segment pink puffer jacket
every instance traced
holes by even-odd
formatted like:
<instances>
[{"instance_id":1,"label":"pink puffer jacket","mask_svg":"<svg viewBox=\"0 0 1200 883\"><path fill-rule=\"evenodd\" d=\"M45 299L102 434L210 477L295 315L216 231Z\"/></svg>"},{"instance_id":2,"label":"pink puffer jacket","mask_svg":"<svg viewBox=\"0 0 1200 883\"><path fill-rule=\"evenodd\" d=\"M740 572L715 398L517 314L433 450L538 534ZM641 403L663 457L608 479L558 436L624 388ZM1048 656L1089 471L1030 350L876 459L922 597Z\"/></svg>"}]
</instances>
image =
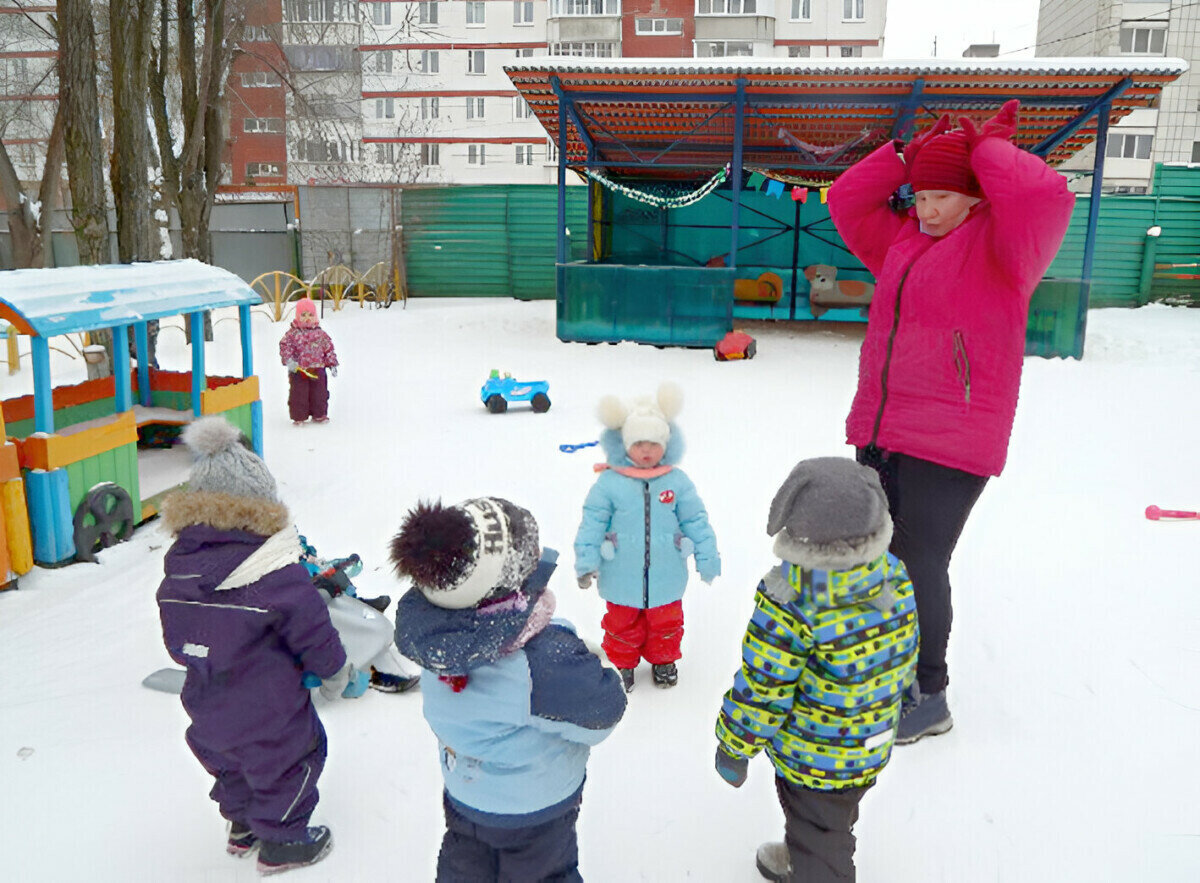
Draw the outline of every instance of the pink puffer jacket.
<instances>
[{"instance_id":1,"label":"pink puffer jacket","mask_svg":"<svg viewBox=\"0 0 1200 883\"><path fill-rule=\"evenodd\" d=\"M858 387L847 421L847 440L858 448L870 444L980 475L999 475L1005 463L1020 383L1029 302L1033 291L1056 254L1068 226L1074 201L1063 177L1033 155L1000 138L988 137L976 143L969 160L985 195L959 227L939 239L920 233L914 211L900 216L887 207L888 196L907 179L906 167L890 142L848 169L829 190L828 203L833 221L848 246L877 279L860 357Z\"/></svg>"},{"instance_id":2,"label":"pink puffer jacket","mask_svg":"<svg viewBox=\"0 0 1200 883\"><path fill-rule=\"evenodd\" d=\"M332 341L324 330L319 327L303 328L293 323L281 339L279 346L281 362L286 365L289 360L296 362L301 368L319 368L336 367L338 362Z\"/></svg>"}]
</instances>

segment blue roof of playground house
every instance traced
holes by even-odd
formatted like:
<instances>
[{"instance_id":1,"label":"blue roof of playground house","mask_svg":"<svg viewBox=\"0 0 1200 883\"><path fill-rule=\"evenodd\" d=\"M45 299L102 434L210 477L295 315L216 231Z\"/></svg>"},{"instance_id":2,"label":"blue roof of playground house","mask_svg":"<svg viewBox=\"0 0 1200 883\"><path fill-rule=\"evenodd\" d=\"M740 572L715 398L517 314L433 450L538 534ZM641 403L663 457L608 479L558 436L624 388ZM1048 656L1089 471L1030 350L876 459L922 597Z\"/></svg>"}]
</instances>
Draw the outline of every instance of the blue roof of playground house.
<instances>
[{"instance_id":1,"label":"blue roof of playground house","mask_svg":"<svg viewBox=\"0 0 1200 883\"><path fill-rule=\"evenodd\" d=\"M241 278L226 270L192 259L186 260L39 269L23 269L0 272L0 318L8 321L24 333L46 337L134 323L227 306L261 303L261 298Z\"/></svg>"}]
</instances>

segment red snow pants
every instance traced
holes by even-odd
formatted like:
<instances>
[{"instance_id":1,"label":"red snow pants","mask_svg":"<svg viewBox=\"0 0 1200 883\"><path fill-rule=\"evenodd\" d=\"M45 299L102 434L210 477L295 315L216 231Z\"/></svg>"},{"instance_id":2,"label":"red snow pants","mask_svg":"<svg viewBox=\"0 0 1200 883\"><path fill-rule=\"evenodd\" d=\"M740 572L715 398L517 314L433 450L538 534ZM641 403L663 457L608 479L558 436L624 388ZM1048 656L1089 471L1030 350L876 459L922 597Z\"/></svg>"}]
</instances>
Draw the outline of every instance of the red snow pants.
<instances>
[{"instance_id":1,"label":"red snow pants","mask_svg":"<svg viewBox=\"0 0 1200 883\"><path fill-rule=\"evenodd\" d=\"M681 657L680 647L683 634L683 610L681 600L663 606L648 608L627 607L609 602L601 624L605 633L602 646L610 662L618 668L633 669L642 658L653 665L674 662Z\"/></svg>"}]
</instances>

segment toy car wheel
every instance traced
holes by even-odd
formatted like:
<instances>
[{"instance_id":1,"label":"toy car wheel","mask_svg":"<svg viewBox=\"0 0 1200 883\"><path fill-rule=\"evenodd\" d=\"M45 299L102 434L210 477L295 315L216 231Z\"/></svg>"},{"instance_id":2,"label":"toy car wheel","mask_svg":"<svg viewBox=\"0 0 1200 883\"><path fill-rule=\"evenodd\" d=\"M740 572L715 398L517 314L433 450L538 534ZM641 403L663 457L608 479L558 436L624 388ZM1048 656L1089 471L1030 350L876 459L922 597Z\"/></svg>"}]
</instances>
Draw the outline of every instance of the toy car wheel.
<instances>
[{"instance_id":1,"label":"toy car wheel","mask_svg":"<svg viewBox=\"0 0 1200 883\"><path fill-rule=\"evenodd\" d=\"M756 341L751 341L746 348L746 359L752 359L756 354Z\"/></svg>"},{"instance_id":2,"label":"toy car wheel","mask_svg":"<svg viewBox=\"0 0 1200 883\"><path fill-rule=\"evenodd\" d=\"M531 399L531 406L534 412L543 413L549 410L551 402L548 396L544 393L539 392L533 395Z\"/></svg>"},{"instance_id":3,"label":"toy car wheel","mask_svg":"<svg viewBox=\"0 0 1200 883\"><path fill-rule=\"evenodd\" d=\"M96 552L129 539L134 529L133 505L128 493L120 486L110 482L98 484L90 490L74 515L73 524L77 561L94 562Z\"/></svg>"},{"instance_id":4,"label":"toy car wheel","mask_svg":"<svg viewBox=\"0 0 1200 883\"><path fill-rule=\"evenodd\" d=\"M504 413L507 409L507 402L500 394L494 393L487 398L485 403L490 413L497 414Z\"/></svg>"}]
</instances>

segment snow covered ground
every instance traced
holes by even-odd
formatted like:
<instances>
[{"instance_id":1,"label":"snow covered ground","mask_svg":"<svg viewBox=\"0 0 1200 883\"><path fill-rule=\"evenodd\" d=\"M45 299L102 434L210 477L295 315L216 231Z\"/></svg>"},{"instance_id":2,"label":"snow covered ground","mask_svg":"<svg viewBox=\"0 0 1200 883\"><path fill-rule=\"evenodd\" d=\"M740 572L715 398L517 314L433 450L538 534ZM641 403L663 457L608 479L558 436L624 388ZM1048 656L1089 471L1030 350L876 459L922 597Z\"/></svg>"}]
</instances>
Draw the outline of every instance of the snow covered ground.
<instances>
[{"instance_id":1,"label":"snow covered ground","mask_svg":"<svg viewBox=\"0 0 1200 883\"><path fill-rule=\"evenodd\" d=\"M1149 523L1144 507L1200 509L1195 439L1200 435L1200 310L1158 307L1091 313L1084 361L1028 359L1007 470L987 488L963 535L952 569L957 613L951 648L953 731L899 750L862 807L857 867L864 883L1130 881L1200 880L1198 735L1200 730L1200 580L1195 562L1200 523ZM755 881L754 849L783 832L768 760L756 759L745 787L732 790L712 770L714 716L735 669L756 582L773 560L765 526L768 502L793 463L806 456L846 453L842 429L855 381L861 326L756 327L758 358L746 363L716 363L708 351L558 343L552 302L421 300L383 312L351 306L324 319L344 366L332 382L331 423L293 428L286 417L286 377L274 353L284 327L254 318L255 355L262 379L267 460L302 531L327 555L361 553L366 568L356 582L364 595L403 593L385 563L385 546L407 508L420 498L502 495L532 509L545 543L564 554L553 584L561 613L597 637L603 603L574 585L571 546L596 449L562 454L557 445L596 439L595 403L602 393L650 393L662 378L680 381L687 396L680 422L690 446L682 462L708 506L723 556L724 574L711 588L694 581L685 599L687 630L677 689L655 691L643 666L624 721L593 754L580 824L581 868L589 881ZM176 698L140 687L144 675L166 664L154 599L167 539L153 522L91 564L33 572L0 597L0 878L18 881L250 881L255 867L224 854L224 823L206 796L209 781L182 741L187 720ZM287 875L290 880L432 880L442 827L436 745L420 714L421 696L370 694L321 708L331 745L314 822L332 825L336 846L324 863ZM490 368L550 382L551 411L489 415L477 396ZM236 322L218 322L210 370L237 371ZM164 368L187 366L181 333L167 329L159 336ZM30 372L3 380L2 396L18 395ZM55 383L83 368L60 358Z\"/></svg>"}]
</instances>

